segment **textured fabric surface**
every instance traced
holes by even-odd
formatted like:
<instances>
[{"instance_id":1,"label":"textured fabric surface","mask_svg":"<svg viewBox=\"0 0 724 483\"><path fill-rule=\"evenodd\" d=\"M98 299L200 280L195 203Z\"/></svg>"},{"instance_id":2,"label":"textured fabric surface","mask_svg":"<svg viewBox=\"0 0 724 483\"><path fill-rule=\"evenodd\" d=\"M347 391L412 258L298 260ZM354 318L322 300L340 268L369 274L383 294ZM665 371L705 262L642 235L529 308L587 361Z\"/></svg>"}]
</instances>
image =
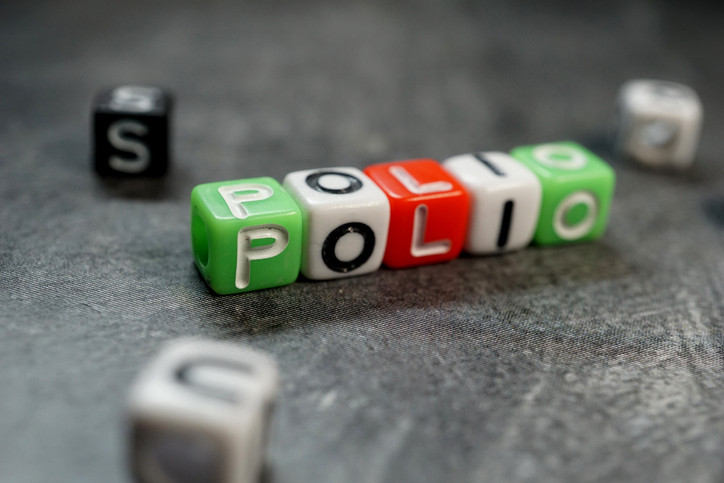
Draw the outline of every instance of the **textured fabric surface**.
<instances>
[{"instance_id":1,"label":"textured fabric surface","mask_svg":"<svg viewBox=\"0 0 724 483\"><path fill-rule=\"evenodd\" d=\"M247 344L276 356L284 377L270 445L270 482L569 481L722 481L724 477L724 302L724 114L723 11L702 2L392 2L368 2L0 2L0 482L128 482L124 409L129 384L166 339L192 335ZM483 149L506 150L518 145L563 139L579 140L611 162L618 177L609 230L601 241L585 245L529 249L500 257L464 257L449 263L326 282L301 281L286 287L235 296L212 296L193 266L189 238L189 193L197 183L258 176L281 178L291 170L345 165L358 167L398 159L447 156ZM703 98L706 116L699 158L693 171L679 175L646 171L615 159L606 147L616 92L623 81L638 77L670 79L692 85ZM89 157L89 102L100 88L126 82L166 86L176 94L172 171L163 180L101 180L92 173Z\"/></svg>"}]
</instances>

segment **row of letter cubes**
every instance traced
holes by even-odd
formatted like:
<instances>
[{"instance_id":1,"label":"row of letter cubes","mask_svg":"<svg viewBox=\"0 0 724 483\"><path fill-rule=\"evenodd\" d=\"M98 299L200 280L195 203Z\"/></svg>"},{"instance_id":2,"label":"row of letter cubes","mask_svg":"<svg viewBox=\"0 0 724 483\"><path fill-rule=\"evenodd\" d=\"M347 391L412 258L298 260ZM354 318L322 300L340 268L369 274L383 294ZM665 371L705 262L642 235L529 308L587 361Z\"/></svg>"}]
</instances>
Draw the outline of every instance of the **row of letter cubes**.
<instances>
[{"instance_id":1,"label":"row of letter cubes","mask_svg":"<svg viewBox=\"0 0 724 483\"><path fill-rule=\"evenodd\" d=\"M371 273L383 264L394 269L446 261L458 257L463 249L472 254L494 254L522 248L532 242L545 245L594 240L605 232L615 181L614 172L603 160L576 143L562 142L515 148L511 153L487 152L454 156L441 164L429 158L378 164L360 170L347 167L298 171L287 174L282 185L268 177L196 185L191 194L191 233L195 264L212 289L219 294L237 293L288 284L296 280L300 271L308 279L319 280Z\"/></svg>"}]
</instances>

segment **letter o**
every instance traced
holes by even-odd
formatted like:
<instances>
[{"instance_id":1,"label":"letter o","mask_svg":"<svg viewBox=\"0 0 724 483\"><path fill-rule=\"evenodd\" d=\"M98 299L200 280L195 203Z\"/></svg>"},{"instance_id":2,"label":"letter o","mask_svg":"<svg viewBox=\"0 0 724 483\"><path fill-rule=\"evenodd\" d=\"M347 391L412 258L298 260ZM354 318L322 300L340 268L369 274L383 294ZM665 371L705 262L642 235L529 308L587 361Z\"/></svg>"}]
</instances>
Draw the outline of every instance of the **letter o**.
<instances>
[{"instance_id":1,"label":"letter o","mask_svg":"<svg viewBox=\"0 0 724 483\"><path fill-rule=\"evenodd\" d=\"M566 240L575 240L587 235L594 226L598 213L598 202L595 195L586 191L578 191L569 195L560 202L556 208L553 218L553 227L556 234L560 237ZM585 218L575 225L568 224L565 220L565 216L569 210L580 203L586 206L587 210Z\"/></svg>"},{"instance_id":2,"label":"letter o","mask_svg":"<svg viewBox=\"0 0 724 483\"><path fill-rule=\"evenodd\" d=\"M362 182L356 177L346 173L334 171L320 171L308 175L305 180L308 186L317 191L333 194L346 194L358 191L358 190L362 189ZM319 181L323 176L327 176L330 175L344 177L350 184L344 188L329 188L322 185Z\"/></svg>"},{"instance_id":3,"label":"letter o","mask_svg":"<svg viewBox=\"0 0 724 483\"><path fill-rule=\"evenodd\" d=\"M347 273L358 268L366 262L371 256L375 246L375 235L373 230L366 224L357 222L350 222L336 228L328 235L323 244L322 249L322 258L326 266L331 270L342 273ZM351 261L342 261L336 256L335 249L337 244L342 237L352 233L356 233L362 236L364 245L359 255Z\"/></svg>"}]
</instances>

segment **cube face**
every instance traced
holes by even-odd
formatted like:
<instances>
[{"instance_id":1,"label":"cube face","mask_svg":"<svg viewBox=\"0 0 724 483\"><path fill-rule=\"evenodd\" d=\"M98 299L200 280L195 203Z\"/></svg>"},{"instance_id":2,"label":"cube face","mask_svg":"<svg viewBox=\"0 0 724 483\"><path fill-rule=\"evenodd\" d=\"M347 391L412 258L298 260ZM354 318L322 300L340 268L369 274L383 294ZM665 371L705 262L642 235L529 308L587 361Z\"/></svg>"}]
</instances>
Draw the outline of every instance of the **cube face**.
<instances>
[{"instance_id":1,"label":"cube face","mask_svg":"<svg viewBox=\"0 0 724 483\"><path fill-rule=\"evenodd\" d=\"M151 482L184 481L248 482L257 481L264 458L265 432L268 426L278 383L278 375L275 362L264 354L242 347L224 343L191 339L183 339L167 345L155 361L145 369L134 386L129 402L133 469L138 481Z\"/></svg>"},{"instance_id":2,"label":"cube face","mask_svg":"<svg viewBox=\"0 0 724 483\"><path fill-rule=\"evenodd\" d=\"M302 219L299 207L278 182L271 178L263 177L198 185L191 192L191 235L195 264L211 288L218 294L239 293L289 284L295 281L298 275L301 261Z\"/></svg>"},{"instance_id":3,"label":"cube face","mask_svg":"<svg viewBox=\"0 0 724 483\"><path fill-rule=\"evenodd\" d=\"M700 100L695 92L687 86L671 82L650 80L633 80L624 84L620 90L618 100L619 122L616 143L617 149L621 154L645 165L659 167L686 168L693 163L698 146L703 112Z\"/></svg>"},{"instance_id":4,"label":"cube face","mask_svg":"<svg viewBox=\"0 0 724 483\"><path fill-rule=\"evenodd\" d=\"M387 246L382 263L392 268L400 268L442 262L456 258L460 253L464 244L467 228L470 199L464 187L431 158L378 164L367 167L364 171L385 193L390 203L391 212Z\"/></svg>"},{"instance_id":5,"label":"cube face","mask_svg":"<svg viewBox=\"0 0 724 483\"><path fill-rule=\"evenodd\" d=\"M545 245L593 240L602 236L606 228L615 182L615 174L608 164L578 144L570 142L561 142L514 148L511 154L535 173L541 181L543 191L539 219L533 240L538 244Z\"/></svg>"},{"instance_id":6,"label":"cube face","mask_svg":"<svg viewBox=\"0 0 724 483\"><path fill-rule=\"evenodd\" d=\"M120 86L100 93L96 98L93 107L93 156L95 169L99 174L107 176L160 176L166 172L169 164L169 128L172 105L171 95L159 88L147 86Z\"/></svg>"},{"instance_id":7,"label":"cube face","mask_svg":"<svg viewBox=\"0 0 724 483\"><path fill-rule=\"evenodd\" d=\"M178 428L173 425L156 424L152 421L136 421L131 431L132 447L132 459L134 463L134 475L137 481L149 483L170 481L209 482L223 483L226 463L230 456L225 454L223 441L213 434L202 431Z\"/></svg>"},{"instance_id":8,"label":"cube face","mask_svg":"<svg viewBox=\"0 0 724 483\"><path fill-rule=\"evenodd\" d=\"M524 165L507 154L498 152L484 152L456 156L443 161L443 167L465 187L471 197L470 220L464 248L469 254L494 254L523 248L530 243L538 223L542 189L538 177Z\"/></svg>"},{"instance_id":9,"label":"cube face","mask_svg":"<svg viewBox=\"0 0 724 483\"><path fill-rule=\"evenodd\" d=\"M378 269L381 264L387 242L390 214L390 207L387 198L380 188L361 171L355 168L336 167L325 169L292 172L285 177L284 186L300 207L303 218L303 241L301 271L305 277L316 280L338 278L369 273Z\"/></svg>"}]
</instances>

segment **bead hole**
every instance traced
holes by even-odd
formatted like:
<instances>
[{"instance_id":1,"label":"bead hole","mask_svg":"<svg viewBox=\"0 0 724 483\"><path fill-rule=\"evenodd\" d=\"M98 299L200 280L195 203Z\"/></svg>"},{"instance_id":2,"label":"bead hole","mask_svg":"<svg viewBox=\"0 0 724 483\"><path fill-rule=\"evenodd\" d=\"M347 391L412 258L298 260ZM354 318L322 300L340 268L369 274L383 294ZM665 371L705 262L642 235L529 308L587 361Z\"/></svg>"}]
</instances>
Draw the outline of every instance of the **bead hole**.
<instances>
[{"instance_id":1,"label":"bead hole","mask_svg":"<svg viewBox=\"0 0 724 483\"><path fill-rule=\"evenodd\" d=\"M204 221L198 214L194 214L192 218L192 222L191 226L193 251L198 262L204 267L208 264L209 254L209 249L207 229Z\"/></svg>"}]
</instances>

